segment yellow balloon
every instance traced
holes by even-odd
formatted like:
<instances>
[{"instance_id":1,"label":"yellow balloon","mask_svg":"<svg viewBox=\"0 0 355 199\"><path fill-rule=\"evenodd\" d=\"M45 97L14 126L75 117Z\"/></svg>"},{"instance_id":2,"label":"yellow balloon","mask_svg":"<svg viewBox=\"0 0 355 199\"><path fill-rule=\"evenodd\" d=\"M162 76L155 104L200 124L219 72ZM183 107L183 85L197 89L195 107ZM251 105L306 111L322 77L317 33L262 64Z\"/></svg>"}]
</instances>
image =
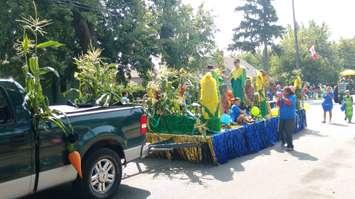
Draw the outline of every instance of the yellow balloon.
<instances>
[{"instance_id":1,"label":"yellow balloon","mask_svg":"<svg viewBox=\"0 0 355 199\"><path fill-rule=\"evenodd\" d=\"M252 116L254 117L258 117L259 116L261 112L259 108L255 106L253 107L252 107L251 111L250 111Z\"/></svg>"},{"instance_id":2,"label":"yellow balloon","mask_svg":"<svg viewBox=\"0 0 355 199\"><path fill-rule=\"evenodd\" d=\"M279 114L279 108L274 108L272 109L271 110L271 116L273 117L277 117Z\"/></svg>"}]
</instances>

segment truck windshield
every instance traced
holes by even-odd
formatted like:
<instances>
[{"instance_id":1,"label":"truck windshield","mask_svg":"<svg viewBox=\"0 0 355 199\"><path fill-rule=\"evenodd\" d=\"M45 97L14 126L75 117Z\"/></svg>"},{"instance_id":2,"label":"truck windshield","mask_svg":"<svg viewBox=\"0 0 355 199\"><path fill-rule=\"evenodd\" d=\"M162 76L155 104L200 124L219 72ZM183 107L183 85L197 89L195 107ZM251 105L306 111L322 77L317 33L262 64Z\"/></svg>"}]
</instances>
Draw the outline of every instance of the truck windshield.
<instances>
[{"instance_id":1,"label":"truck windshield","mask_svg":"<svg viewBox=\"0 0 355 199\"><path fill-rule=\"evenodd\" d=\"M0 88L0 125L3 124L5 124L11 121L13 121L13 119L7 97L3 88Z\"/></svg>"}]
</instances>

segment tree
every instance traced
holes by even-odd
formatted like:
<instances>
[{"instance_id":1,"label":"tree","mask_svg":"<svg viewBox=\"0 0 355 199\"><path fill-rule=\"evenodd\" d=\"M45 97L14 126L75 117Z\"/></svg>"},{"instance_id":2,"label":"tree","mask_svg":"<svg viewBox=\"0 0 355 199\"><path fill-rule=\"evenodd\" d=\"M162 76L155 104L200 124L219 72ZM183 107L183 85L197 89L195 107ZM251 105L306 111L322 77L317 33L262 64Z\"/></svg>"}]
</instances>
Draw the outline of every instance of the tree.
<instances>
[{"instance_id":1,"label":"tree","mask_svg":"<svg viewBox=\"0 0 355 199\"><path fill-rule=\"evenodd\" d=\"M337 42L332 45L336 52L337 62L338 62L340 67L347 68L355 69L355 56L354 58L355 50L355 38L351 38L353 39L341 39Z\"/></svg>"},{"instance_id":2,"label":"tree","mask_svg":"<svg viewBox=\"0 0 355 199\"><path fill-rule=\"evenodd\" d=\"M159 36L160 51L164 62L170 67L177 68L199 68L205 66L207 63L206 58L211 55L215 46L214 39L215 27L213 18L210 12L204 9L203 5L200 6L195 14L191 6L182 4L180 0L153 0L154 3L151 9L154 14L156 23L155 26Z\"/></svg>"},{"instance_id":3,"label":"tree","mask_svg":"<svg viewBox=\"0 0 355 199\"><path fill-rule=\"evenodd\" d=\"M250 52L255 53L259 47L263 47L263 66L265 70L269 70L268 55L268 46L274 45L273 44L274 39L281 37L284 29L280 26L275 24L278 20L275 9L272 5L271 0L245 0L245 5L236 8L236 12L243 12L244 16L244 19L236 29L234 29L233 44L229 45L229 49L234 50L241 50Z\"/></svg>"},{"instance_id":4,"label":"tree","mask_svg":"<svg viewBox=\"0 0 355 199\"><path fill-rule=\"evenodd\" d=\"M204 65L206 58L214 47L214 31L213 18L210 13L201 7L195 14L190 6L186 6L177 0L52 0L38 1L38 11L41 16L50 20L52 24L49 28L45 39L61 41L65 46L55 51L46 52L46 56L40 57L43 64L55 68L60 74L61 78L57 79L52 75L48 75L42 80L45 92L53 102L57 101L58 86L62 92L77 84L73 75L77 68L73 61L73 57L77 57L87 50L90 45L103 49L102 55L106 58L108 63L114 63L118 65L117 81L125 84L130 78L131 70L137 70L143 79L148 80L150 71L153 67L151 56L161 56L169 66L178 68L185 67L200 67ZM23 83L24 78L21 74L21 64L20 59L16 54L13 44L22 34L22 30L14 21L21 16L28 16L32 10L31 1L25 0L1 0L0 20L2 24L0 34L0 74L1 78L12 77Z\"/></svg>"},{"instance_id":5,"label":"tree","mask_svg":"<svg viewBox=\"0 0 355 199\"><path fill-rule=\"evenodd\" d=\"M244 52L238 55L238 59L239 58L245 61L255 67L259 69L263 69L263 65L262 61L263 57L262 52L258 51L254 53L248 52Z\"/></svg>"},{"instance_id":6,"label":"tree","mask_svg":"<svg viewBox=\"0 0 355 199\"><path fill-rule=\"evenodd\" d=\"M337 62L336 54L329 39L330 36L329 29L326 24L317 25L313 20L306 26L301 26L299 32L301 69L304 80L313 83L335 83L337 80L338 74L341 68ZM279 79L287 80L291 80L294 78L291 72L296 69L294 64L295 62L294 36L292 27L288 27L287 31L280 43L281 53L279 57L273 57L272 60L273 65L271 71L273 75ZM319 60L312 60L310 53L308 50L313 45L315 45L316 50L319 55Z\"/></svg>"}]
</instances>

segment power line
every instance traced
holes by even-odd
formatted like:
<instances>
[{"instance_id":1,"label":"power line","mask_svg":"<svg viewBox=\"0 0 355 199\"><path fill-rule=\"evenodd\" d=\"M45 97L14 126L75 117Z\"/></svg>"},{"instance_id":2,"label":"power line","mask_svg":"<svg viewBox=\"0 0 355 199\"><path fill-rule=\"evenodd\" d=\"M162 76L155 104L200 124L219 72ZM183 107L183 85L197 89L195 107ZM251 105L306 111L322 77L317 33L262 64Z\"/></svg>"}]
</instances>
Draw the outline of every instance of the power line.
<instances>
[{"instance_id":1,"label":"power line","mask_svg":"<svg viewBox=\"0 0 355 199\"><path fill-rule=\"evenodd\" d=\"M96 12L100 14L104 14L103 13L107 14L111 16L119 16L119 13L112 11L111 11L107 9L102 9L96 8L86 4L84 4L74 0L51 0L53 3L65 5L70 5L74 7L88 11Z\"/></svg>"}]
</instances>

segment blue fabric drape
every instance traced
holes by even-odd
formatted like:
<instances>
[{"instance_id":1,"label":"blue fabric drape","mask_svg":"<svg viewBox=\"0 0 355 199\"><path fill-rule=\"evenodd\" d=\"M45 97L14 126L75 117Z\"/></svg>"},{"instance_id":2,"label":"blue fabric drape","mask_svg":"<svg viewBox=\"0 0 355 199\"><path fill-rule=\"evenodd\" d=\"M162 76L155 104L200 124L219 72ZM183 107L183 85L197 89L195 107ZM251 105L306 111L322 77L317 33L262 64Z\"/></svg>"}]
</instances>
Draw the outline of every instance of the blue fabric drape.
<instances>
[{"instance_id":1,"label":"blue fabric drape","mask_svg":"<svg viewBox=\"0 0 355 199\"><path fill-rule=\"evenodd\" d=\"M219 164L223 164L227 162L232 159L246 155L258 152L268 147L273 146L279 139L278 132L278 128L279 118L272 118L267 120L254 123L255 124L246 125L240 128L228 130L222 133L214 135L212 138L212 142L216 159ZM299 132L303 130L307 126L306 117L306 113L303 109L297 112L296 123L296 127L295 132Z\"/></svg>"},{"instance_id":2,"label":"blue fabric drape","mask_svg":"<svg viewBox=\"0 0 355 199\"><path fill-rule=\"evenodd\" d=\"M214 135L212 138L212 143L214 148L214 152L218 163L222 164L228 162L228 160L243 156L248 154L248 150L246 141L244 137L245 132L245 128L238 128L240 129L236 129L228 130L221 134Z\"/></svg>"}]
</instances>

